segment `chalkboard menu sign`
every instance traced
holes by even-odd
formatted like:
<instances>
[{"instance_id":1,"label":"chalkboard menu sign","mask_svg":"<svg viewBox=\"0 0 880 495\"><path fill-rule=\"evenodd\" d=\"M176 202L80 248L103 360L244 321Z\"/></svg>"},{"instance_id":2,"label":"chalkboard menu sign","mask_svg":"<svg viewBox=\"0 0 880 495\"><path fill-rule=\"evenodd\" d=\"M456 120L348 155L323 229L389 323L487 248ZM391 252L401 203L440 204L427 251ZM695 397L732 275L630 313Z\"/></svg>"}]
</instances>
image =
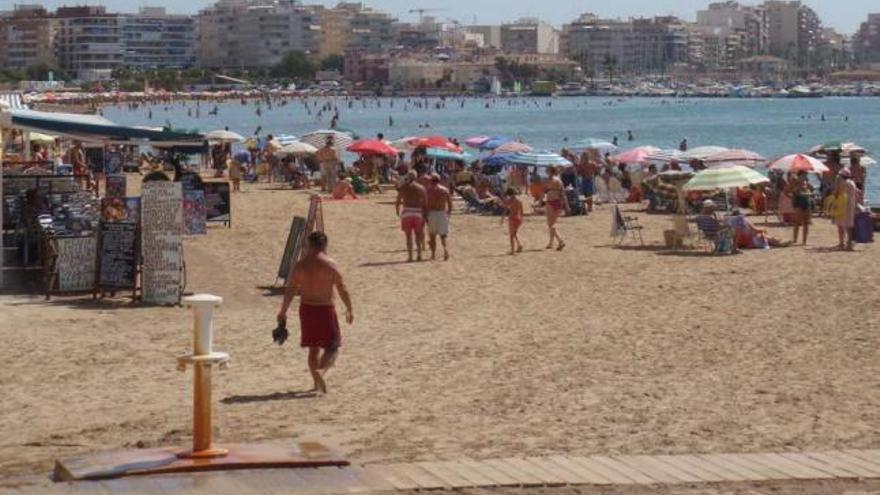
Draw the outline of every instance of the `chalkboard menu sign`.
<instances>
[{"instance_id":1,"label":"chalkboard menu sign","mask_svg":"<svg viewBox=\"0 0 880 495\"><path fill-rule=\"evenodd\" d=\"M187 191L185 190L183 196L184 235L201 235L206 234L206 224L205 195L203 191L199 190L194 190Z\"/></svg>"},{"instance_id":2,"label":"chalkboard menu sign","mask_svg":"<svg viewBox=\"0 0 880 495\"><path fill-rule=\"evenodd\" d=\"M117 175L108 175L106 178L106 184L105 197L110 198L124 198L126 195L126 176L119 174Z\"/></svg>"},{"instance_id":3,"label":"chalkboard menu sign","mask_svg":"<svg viewBox=\"0 0 880 495\"><path fill-rule=\"evenodd\" d=\"M100 244L99 279L98 286L106 288L134 288L136 283L136 270L138 258L137 247L137 224L130 222L122 222L108 223L102 222L100 229Z\"/></svg>"},{"instance_id":4,"label":"chalkboard menu sign","mask_svg":"<svg viewBox=\"0 0 880 495\"><path fill-rule=\"evenodd\" d=\"M142 293L144 302L159 304L175 304L179 302L182 266L182 245L181 234L183 229L182 192L180 183L161 181L151 181L143 184L142 197L141 229L143 274L142 279Z\"/></svg>"},{"instance_id":5,"label":"chalkboard menu sign","mask_svg":"<svg viewBox=\"0 0 880 495\"><path fill-rule=\"evenodd\" d=\"M204 182L198 174L191 172L185 172L180 175L178 180L182 185L183 190L184 194L188 191L193 191L197 190L201 191L204 190Z\"/></svg>"},{"instance_id":6,"label":"chalkboard menu sign","mask_svg":"<svg viewBox=\"0 0 880 495\"><path fill-rule=\"evenodd\" d=\"M59 238L55 240L57 253L56 264L58 291L62 292L85 291L94 289L97 255L97 238L93 236L81 237Z\"/></svg>"},{"instance_id":7,"label":"chalkboard menu sign","mask_svg":"<svg viewBox=\"0 0 880 495\"><path fill-rule=\"evenodd\" d=\"M230 186L228 182L204 182L206 218L208 222L222 222L227 224L231 224L231 215Z\"/></svg>"},{"instance_id":8,"label":"chalkboard menu sign","mask_svg":"<svg viewBox=\"0 0 880 495\"><path fill-rule=\"evenodd\" d=\"M286 280L289 274L291 268L299 258L303 243L306 226L306 219L296 216L293 219L285 247L279 269L277 278Z\"/></svg>"}]
</instances>

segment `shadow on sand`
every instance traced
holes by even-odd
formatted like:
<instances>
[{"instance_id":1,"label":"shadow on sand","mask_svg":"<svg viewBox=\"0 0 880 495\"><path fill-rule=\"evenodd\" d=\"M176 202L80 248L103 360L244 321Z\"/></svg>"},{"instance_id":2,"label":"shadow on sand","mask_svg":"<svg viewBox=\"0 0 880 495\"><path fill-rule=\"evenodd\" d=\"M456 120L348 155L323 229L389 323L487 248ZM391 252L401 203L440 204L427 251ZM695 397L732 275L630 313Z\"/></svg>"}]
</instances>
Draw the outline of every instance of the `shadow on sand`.
<instances>
[{"instance_id":1,"label":"shadow on sand","mask_svg":"<svg viewBox=\"0 0 880 495\"><path fill-rule=\"evenodd\" d=\"M299 391L277 392L261 395L241 395L231 396L221 399L220 402L224 404L243 404L278 401L285 401L302 399L315 398L318 396L316 391Z\"/></svg>"}]
</instances>

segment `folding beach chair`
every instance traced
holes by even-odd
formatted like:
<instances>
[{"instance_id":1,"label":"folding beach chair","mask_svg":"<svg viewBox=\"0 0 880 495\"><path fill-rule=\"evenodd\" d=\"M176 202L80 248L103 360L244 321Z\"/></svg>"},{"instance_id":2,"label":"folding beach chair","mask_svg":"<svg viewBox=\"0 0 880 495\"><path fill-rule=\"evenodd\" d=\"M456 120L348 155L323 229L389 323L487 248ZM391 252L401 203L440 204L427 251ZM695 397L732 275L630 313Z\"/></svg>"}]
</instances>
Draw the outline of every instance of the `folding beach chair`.
<instances>
[{"instance_id":1,"label":"folding beach chair","mask_svg":"<svg viewBox=\"0 0 880 495\"><path fill-rule=\"evenodd\" d=\"M696 217L696 222L701 235L701 239L712 254L719 254L727 250L731 255L737 252L736 241L734 237L732 228L722 223L714 216L706 215L700 215Z\"/></svg>"},{"instance_id":2,"label":"folding beach chair","mask_svg":"<svg viewBox=\"0 0 880 495\"><path fill-rule=\"evenodd\" d=\"M618 245L622 245L628 237L638 241L640 245L644 245L642 234L643 227L638 222L637 217L623 216L617 204L613 204L611 208L612 214L612 236L616 241Z\"/></svg>"}]
</instances>

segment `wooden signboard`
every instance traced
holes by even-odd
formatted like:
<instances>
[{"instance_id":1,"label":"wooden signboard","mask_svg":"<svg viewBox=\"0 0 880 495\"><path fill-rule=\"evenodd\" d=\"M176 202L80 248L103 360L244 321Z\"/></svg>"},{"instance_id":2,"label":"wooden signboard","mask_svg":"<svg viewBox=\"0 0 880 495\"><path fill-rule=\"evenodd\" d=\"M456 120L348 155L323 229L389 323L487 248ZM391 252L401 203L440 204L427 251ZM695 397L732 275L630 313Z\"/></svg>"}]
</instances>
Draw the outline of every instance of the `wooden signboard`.
<instances>
[{"instance_id":1,"label":"wooden signboard","mask_svg":"<svg viewBox=\"0 0 880 495\"><path fill-rule=\"evenodd\" d=\"M202 235L206 234L206 219L205 196L204 192L200 190L183 191L183 201L184 235Z\"/></svg>"},{"instance_id":2,"label":"wooden signboard","mask_svg":"<svg viewBox=\"0 0 880 495\"><path fill-rule=\"evenodd\" d=\"M158 304L178 304L180 296L183 265L182 252L182 232L183 228L182 191L180 183L162 181L144 182L142 191L141 238L143 272L142 281L142 297L144 302Z\"/></svg>"},{"instance_id":3,"label":"wooden signboard","mask_svg":"<svg viewBox=\"0 0 880 495\"><path fill-rule=\"evenodd\" d=\"M208 222L222 222L227 226L231 226L231 209L230 186L228 182L203 182L204 189L206 220Z\"/></svg>"},{"instance_id":4,"label":"wooden signboard","mask_svg":"<svg viewBox=\"0 0 880 495\"><path fill-rule=\"evenodd\" d=\"M295 216L292 222L287 240L278 272L277 278L287 280L291 268L299 258L305 236L306 223L306 219L301 217Z\"/></svg>"},{"instance_id":5,"label":"wooden signboard","mask_svg":"<svg viewBox=\"0 0 880 495\"><path fill-rule=\"evenodd\" d=\"M134 289L136 284L138 258L137 241L137 224L130 222L102 222L100 228L100 257L98 275L98 286L102 288L119 289Z\"/></svg>"},{"instance_id":6,"label":"wooden signboard","mask_svg":"<svg viewBox=\"0 0 880 495\"><path fill-rule=\"evenodd\" d=\"M82 237L59 238L55 240L57 255L55 270L57 282L57 291L62 292L92 291L95 285L95 279L97 255L97 238L93 236Z\"/></svg>"}]
</instances>

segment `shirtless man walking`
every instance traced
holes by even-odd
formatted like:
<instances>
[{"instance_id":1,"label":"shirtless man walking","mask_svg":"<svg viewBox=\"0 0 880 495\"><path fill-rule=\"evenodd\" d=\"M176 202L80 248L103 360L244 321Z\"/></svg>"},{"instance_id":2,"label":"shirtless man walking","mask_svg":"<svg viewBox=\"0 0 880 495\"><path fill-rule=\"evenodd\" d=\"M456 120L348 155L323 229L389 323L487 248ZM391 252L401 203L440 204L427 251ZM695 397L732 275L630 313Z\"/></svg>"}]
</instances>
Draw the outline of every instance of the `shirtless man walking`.
<instances>
[{"instance_id":1,"label":"shirtless man walking","mask_svg":"<svg viewBox=\"0 0 880 495\"><path fill-rule=\"evenodd\" d=\"M439 236L443 248L444 256L444 260L449 260L449 253L447 247L447 238L449 231L449 217L452 212L452 204L451 195L448 189L440 184L440 176L433 173L430 177L430 185L426 188L427 204L427 221L429 238L428 242L431 253L431 260L436 259L436 244L437 236Z\"/></svg>"},{"instance_id":2,"label":"shirtless man walking","mask_svg":"<svg viewBox=\"0 0 880 495\"><path fill-rule=\"evenodd\" d=\"M399 188L395 206L397 214L401 220L401 228L405 234L408 254L408 261L413 262L413 236L415 235L417 254L417 260L421 262L425 235L424 231L427 196L425 188L415 181L417 174L413 171L409 171L405 177L403 183Z\"/></svg>"},{"instance_id":3,"label":"shirtless man walking","mask_svg":"<svg viewBox=\"0 0 880 495\"><path fill-rule=\"evenodd\" d=\"M321 393L327 393L327 386L323 376L334 363L342 340L334 304L334 288L345 306L345 321L350 325L354 321L351 299L337 263L326 255L327 237L323 232L313 232L307 238L306 253L303 259L295 264L288 279L283 301L277 317L279 325L286 326L287 312L294 296L301 295L299 311L301 330L301 347L308 348L308 366L314 382L315 390Z\"/></svg>"}]
</instances>

